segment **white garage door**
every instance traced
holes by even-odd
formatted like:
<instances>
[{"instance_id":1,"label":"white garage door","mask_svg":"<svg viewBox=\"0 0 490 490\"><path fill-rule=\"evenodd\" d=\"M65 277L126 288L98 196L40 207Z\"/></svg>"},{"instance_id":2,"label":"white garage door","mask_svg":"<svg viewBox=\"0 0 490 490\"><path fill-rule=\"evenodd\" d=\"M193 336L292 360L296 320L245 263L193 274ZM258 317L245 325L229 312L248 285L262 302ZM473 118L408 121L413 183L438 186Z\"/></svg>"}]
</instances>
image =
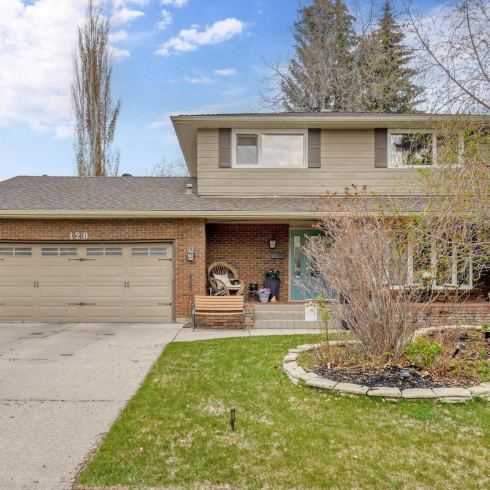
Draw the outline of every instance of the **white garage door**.
<instances>
[{"instance_id":1,"label":"white garage door","mask_svg":"<svg viewBox=\"0 0 490 490\"><path fill-rule=\"evenodd\" d=\"M0 244L0 321L108 322L171 322L173 318L173 248L170 243L156 244L132 244L128 245L88 244L52 244L46 245Z\"/></svg>"}]
</instances>

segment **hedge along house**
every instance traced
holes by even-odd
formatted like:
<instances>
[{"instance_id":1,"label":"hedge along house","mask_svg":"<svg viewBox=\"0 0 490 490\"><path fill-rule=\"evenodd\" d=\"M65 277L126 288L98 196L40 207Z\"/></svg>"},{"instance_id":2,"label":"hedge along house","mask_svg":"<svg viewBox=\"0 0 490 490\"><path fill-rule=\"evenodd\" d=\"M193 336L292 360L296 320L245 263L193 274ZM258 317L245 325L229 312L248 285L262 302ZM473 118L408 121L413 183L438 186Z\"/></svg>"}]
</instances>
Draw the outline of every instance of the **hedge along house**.
<instances>
[{"instance_id":1,"label":"hedge along house","mask_svg":"<svg viewBox=\"0 0 490 490\"><path fill-rule=\"evenodd\" d=\"M396 165L391 147L397 136L427 124L426 116L404 115L327 113L278 113L181 116L171 117L191 177L17 177L0 183L0 321L119 322L189 322L193 295L208 293L207 269L213 262L224 261L235 267L248 293L250 284L264 285L264 269L271 267L281 270L280 304L274 308L285 311L309 299L301 285L307 283L313 296L316 278L302 251L305 241L319 235L314 226L317 217L316 202L327 191L342 193L351 184L366 185L376 194L393 193L394 178L409 181L417 175L414 169ZM287 316L255 315L256 326L296 326L282 322L301 311L293 309ZM487 303L478 305L470 312L467 307L461 315L487 315ZM450 314L454 316L463 312L453 305ZM254 315L254 308L248 308L249 319ZM271 248L271 236L276 246Z\"/></svg>"}]
</instances>

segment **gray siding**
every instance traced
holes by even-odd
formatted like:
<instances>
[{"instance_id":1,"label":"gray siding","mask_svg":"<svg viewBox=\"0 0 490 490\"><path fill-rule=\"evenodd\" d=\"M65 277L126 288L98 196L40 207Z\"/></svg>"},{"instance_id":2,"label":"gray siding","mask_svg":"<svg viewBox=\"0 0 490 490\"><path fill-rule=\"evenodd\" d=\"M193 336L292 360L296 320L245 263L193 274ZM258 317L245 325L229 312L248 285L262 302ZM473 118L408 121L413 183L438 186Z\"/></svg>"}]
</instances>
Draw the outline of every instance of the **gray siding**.
<instances>
[{"instance_id":1,"label":"gray siding","mask_svg":"<svg viewBox=\"0 0 490 490\"><path fill-rule=\"evenodd\" d=\"M323 196L327 191L343 193L345 188L355 184L359 186L365 185L376 193L406 194L408 190L394 192L394 188L399 186L400 181L410 182L417 176L416 171L408 169L375 168L374 159L374 129L356 129L322 130L321 141L321 168L289 169L280 170L274 169L243 169L218 167L218 129L199 129L197 140L198 190L200 195L219 196L258 196L262 195L313 196Z\"/></svg>"}]
</instances>

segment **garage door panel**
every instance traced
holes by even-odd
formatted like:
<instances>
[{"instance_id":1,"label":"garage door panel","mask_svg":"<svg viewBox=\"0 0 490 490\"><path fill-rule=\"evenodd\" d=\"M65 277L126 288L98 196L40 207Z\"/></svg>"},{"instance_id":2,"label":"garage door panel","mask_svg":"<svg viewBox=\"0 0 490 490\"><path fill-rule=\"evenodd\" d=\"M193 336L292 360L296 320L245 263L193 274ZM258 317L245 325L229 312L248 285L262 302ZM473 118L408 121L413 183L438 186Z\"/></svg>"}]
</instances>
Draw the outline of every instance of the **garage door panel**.
<instances>
[{"instance_id":1,"label":"garage door panel","mask_svg":"<svg viewBox=\"0 0 490 490\"><path fill-rule=\"evenodd\" d=\"M80 268L78 263L72 264L67 263L65 264L61 263L56 264L51 262L52 263L44 263L40 265L38 274L39 280L45 282L46 280L51 282L55 281L59 281L61 279L71 281L69 280L78 281L80 278Z\"/></svg>"},{"instance_id":2,"label":"garage door panel","mask_svg":"<svg viewBox=\"0 0 490 490\"><path fill-rule=\"evenodd\" d=\"M32 282L30 285L20 285L0 286L0 302L5 302L4 300L8 298L11 300L26 301L33 302L35 297L36 292Z\"/></svg>"},{"instance_id":3,"label":"garage door panel","mask_svg":"<svg viewBox=\"0 0 490 490\"><path fill-rule=\"evenodd\" d=\"M24 321L35 320L36 316L35 307L32 305L19 305L5 304L0 306L0 321ZM7 303L3 299L2 302Z\"/></svg>"},{"instance_id":4,"label":"garage door panel","mask_svg":"<svg viewBox=\"0 0 490 490\"><path fill-rule=\"evenodd\" d=\"M70 302L80 302L79 298L81 294L81 286L77 284L78 285L65 285L61 286L53 285L44 285L40 286L39 291L39 298L41 302L52 300L59 302L63 301Z\"/></svg>"},{"instance_id":5,"label":"garage door panel","mask_svg":"<svg viewBox=\"0 0 490 490\"><path fill-rule=\"evenodd\" d=\"M135 280L144 280L153 278L158 279L164 278L166 276L171 275L172 267L170 261L166 266L162 266L162 265L151 260L151 263L145 264L133 264L130 262L129 274L130 279Z\"/></svg>"},{"instance_id":6,"label":"garage door panel","mask_svg":"<svg viewBox=\"0 0 490 490\"><path fill-rule=\"evenodd\" d=\"M134 285L130 283L129 293L130 293L129 299L135 301L139 301L143 298L153 299L156 298L160 298L166 301L171 301L171 289L172 289L170 284L150 285Z\"/></svg>"},{"instance_id":7,"label":"garage door panel","mask_svg":"<svg viewBox=\"0 0 490 490\"><path fill-rule=\"evenodd\" d=\"M172 322L173 314L173 308L170 306L143 306L129 306L129 321L134 322L149 322L147 323L164 322L168 323Z\"/></svg>"},{"instance_id":8,"label":"garage door panel","mask_svg":"<svg viewBox=\"0 0 490 490\"><path fill-rule=\"evenodd\" d=\"M99 284L95 285L85 284L84 287L83 302L88 302L93 300L98 302L106 300L112 300L116 299L123 303L124 303L125 293L125 289L123 284L119 285L107 285Z\"/></svg>"},{"instance_id":9,"label":"garage door panel","mask_svg":"<svg viewBox=\"0 0 490 490\"><path fill-rule=\"evenodd\" d=\"M0 283L8 280L10 284L12 281L16 281L20 282L25 281L34 282L34 261L29 261L29 263L25 263L20 264L16 261L4 261L6 260L0 262Z\"/></svg>"},{"instance_id":10,"label":"garage door panel","mask_svg":"<svg viewBox=\"0 0 490 490\"><path fill-rule=\"evenodd\" d=\"M125 321L125 305L116 306L102 305L89 305L83 307L85 316L85 322L121 322Z\"/></svg>"},{"instance_id":11,"label":"garage door panel","mask_svg":"<svg viewBox=\"0 0 490 490\"><path fill-rule=\"evenodd\" d=\"M53 321L72 322L81 321L81 314L82 314L80 306L61 305L41 305L39 308L41 321Z\"/></svg>"},{"instance_id":12,"label":"garage door panel","mask_svg":"<svg viewBox=\"0 0 490 490\"><path fill-rule=\"evenodd\" d=\"M84 274L84 278L89 279L98 279L109 280L118 279L124 282L125 272L125 266L123 265L100 263L99 262L88 266L89 265L84 264L83 270Z\"/></svg>"}]
</instances>

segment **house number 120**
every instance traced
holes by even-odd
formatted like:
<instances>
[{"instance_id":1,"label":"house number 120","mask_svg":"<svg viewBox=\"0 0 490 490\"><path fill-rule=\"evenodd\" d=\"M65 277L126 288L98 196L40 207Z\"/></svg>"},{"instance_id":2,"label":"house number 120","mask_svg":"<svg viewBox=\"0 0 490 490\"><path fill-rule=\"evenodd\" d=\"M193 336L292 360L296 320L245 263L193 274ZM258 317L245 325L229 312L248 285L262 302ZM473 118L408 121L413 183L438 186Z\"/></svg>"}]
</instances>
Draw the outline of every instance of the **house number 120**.
<instances>
[{"instance_id":1,"label":"house number 120","mask_svg":"<svg viewBox=\"0 0 490 490\"><path fill-rule=\"evenodd\" d=\"M70 232L70 239L73 240L73 239L77 240L84 239L82 240L87 240L88 238L88 233L86 232L82 233L78 232Z\"/></svg>"}]
</instances>

